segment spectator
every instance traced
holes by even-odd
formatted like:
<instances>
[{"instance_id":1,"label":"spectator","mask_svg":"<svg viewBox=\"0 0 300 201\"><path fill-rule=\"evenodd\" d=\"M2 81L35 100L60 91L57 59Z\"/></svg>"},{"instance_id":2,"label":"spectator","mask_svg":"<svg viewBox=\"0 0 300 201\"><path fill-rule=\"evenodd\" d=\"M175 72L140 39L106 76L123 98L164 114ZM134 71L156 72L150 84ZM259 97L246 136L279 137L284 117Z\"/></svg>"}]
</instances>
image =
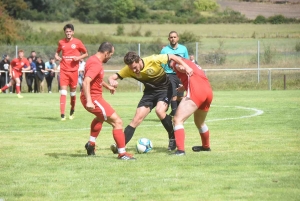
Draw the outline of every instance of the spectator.
<instances>
[{"instance_id":1,"label":"spectator","mask_svg":"<svg viewBox=\"0 0 300 201\"><path fill-rule=\"evenodd\" d=\"M16 89L18 99L19 98L23 98L23 96L21 95L20 78L21 74L22 76L22 70L26 70L24 71L30 70L30 65L27 59L27 58L24 57L24 52L23 50L19 50L18 53L18 58L13 59L10 64L9 68L9 75L11 78L10 82L3 87L1 88L0 93L4 92L6 89L15 84L16 84Z\"/></svg>"},{"instance_id":2,"label":"spectator","mask_svg":"<svg viewBox=\"0 0 300 201\"><path fill-rule=\"evenodd\" d=\"M0 71L6 71L4 72L0 72L0 88L4 87L6 83L7 84L10 80L9 79L9 64L10 66L9 56L5 54L5 56L4 54L0 63Z\"/></svg>"},{"instance_id":3,"label":"spectator","mask_svg":"<svg viewBox=\"0 0 300 201\"><path fill-rule=\"evenodd\" d=\"M36 58L36 53L33 49L33 51L31 51L31 53L29 57L30 57L35 64L36 64L37 56ZM33 78L34 86L34 92L37 93L37 83L35 77Z\"/></svg>"},{"instance_id":4,"label":"spectator","mask_svg":"<svg viewBox=\"0 0 300 201\"><path fill-rule=\"evenodd\" d=\"M29 94L30 92L34 92L33 90L33 86L32 88L35 78L36 66L35 61L34 63L31 57L28 57L28 59L30 66L31 67L30 72L25 73L26 82L28 87L28 90Z\"/></svg>"},{"instance_id":5,"label":"spectator","mask_svg":"<svg viewBox=\"0 0 300 201\"><path fill-rule=\"evenodd\" d=\"M85 62L82 58L79 63L78 76L78 82L80 87L80 91L82 89L82 85L84 78L85 63Z\"/></svg>"},{"instance_id":6,"label":"spectator","mask_svg":"<svg viewBox=\"0 0 300 201\"><path fill-rule=\"evenodd\" d=\"M54 76L55 78L55 72L56 68L55 59L51 57L49 61L45 63L45 70L46 70L45 74L47 85L48 93L52 93L52 83Z\"/></svg>"},{"instance_id":7,"label":"spectator","mask_svg":"<svg viewBox=\"0 0 300 201\"><path fill-rule=\"evenodd\" d=\"M195 60L194 55L190 55L190 60L194 63L198 65L197 61Z\"/></svg>"},{"instance_id":8,"label":"spectator","mask_svg":"<svg viewBox=\"0 0 300 201\"><path fill-rule=\"evenodd\" d=\"M41 58L42 57L37 57L36 64L36 75L35 77L37 85L37 93L43 93L44 91L44 86L43 88L44 83L43 80L44 82L45 72L46 72L45 69L45 64Z\"/></svg>"}]
</instances>

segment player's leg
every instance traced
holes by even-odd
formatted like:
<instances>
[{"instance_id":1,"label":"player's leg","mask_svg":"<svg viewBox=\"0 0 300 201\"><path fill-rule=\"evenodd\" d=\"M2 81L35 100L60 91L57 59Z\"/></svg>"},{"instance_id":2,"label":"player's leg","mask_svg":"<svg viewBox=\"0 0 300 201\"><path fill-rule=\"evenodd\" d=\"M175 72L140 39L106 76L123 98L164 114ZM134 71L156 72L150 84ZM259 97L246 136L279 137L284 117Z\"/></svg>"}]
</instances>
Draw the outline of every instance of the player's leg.
<instances>
[{"instance_id":1,"label":"player's leg","mask_svg":"<svg viewBox=\"0 0 300 201\"><path fill-rule=\"evenodd\" d=\"M126 160L134 160L135 158L130 154L126 152L125 143L125 135L123 131L123 124L122 120L115 111L112 115L107 118L106 122L113 126L113 136L116 143L116 148L119 155L118 156L119 159Z\"/></svg>"},{"instance_id":2,"label":"player's leg","mask_svg":"<svg viewBox=\"0 0 300 201\"><path fill-rule=\"evenodd\" d=\"M171 110L170 114L169 115L173 117L175 114L178 106L177 101L177 93L176 88L177 88L176 84L176 80L175 80L177 76L172 74L168 74L169 79L171 83L170 87L169 88L169 89L172 93L172 97L170 102Z\"/></svg>"},{"instance_id":3,"label":"player's leg","mask_svg":"<svg viewBox=\"0 0 300 201\"><path fill-rule=\"evenodd\" d=\"M210 146L210 138L208 126L205 123L205 119L207 115L207 111L200 110L198 109L194 114L194 122L199 131L201 137L202 145L203 146L194 146L193 145L192 150L196 152L203 151L211 151Z\"/></svg>"},{"instance_id":4,"label":"player's leg","mask_svg":"<svg viewBox=\"0 0 300 201\"><path fill-rule=\"evenodd\" d=\"M185 148L184 144L185 136L184 126L183 125L186 120L198 109L197 105L190 99L186 97L184 98L183 98L179 105L177 109L177 111L174 117L174 132L176 141L177 151L174 153L177 155L184 155L185 153Z\"/></svg>"},{"instance_id":5,"label":"player's leg","mask_svg":"<svg viewBox=\"0 0 300 201\"><path fill-rule=\"evenodd\" d=\"M0 93L4 92L4 91L15 84L15 82L13 78L11 78L9 82L4 86L1 88Z\"/></svg>"},{"instance_id":6,"label":"player's leg","mask_svg":"<svg viewBox=\"0 0 300 201\"><path fill-rule=\"evenodd\" d=\"M91 123L90 128L90 136L89 140L86 144L85 146L88 155L95 155L95 148L96 140L102 128L103 122L103 120L97 117L95 117Z\"/></svg>"},{"instance_id":7,"label":"player's leg","mask_svg":"<svg viewBox=\"0 0 300 201\"><path fill-rule=\"evenodd\" d=\"M20 85L21 87L21 82L19 77L16 77L15 79L16 85L16 89L17 97L19 98L23 98L23 95L22 97L20 93L21 93Z\"/></svg>"},{"instance_id":8,"label":"player's leg","mask_svg":"<svg viewBox=\"0 0 300 201\"><path fill-rule=\"evenodd\" d=\"M70 104L71 106L69 119L74 119L75 108L76 100L76 89L78 82L78 72L76 71L74 72L73 72L69 74L70 78Z\"/></svg>"},{"instance_id":9,"label":"player's leg","mask_svg":"<svg viewBox=\"0 0 300 201\"><path fill-rule=\"evenodd\" d=\"M66 102L67 92L67 88L69 81L69 80L65 72L63 71L61 71L60 74L60 109L61 119L62 121L66 120L65 113Z\"/></svg>"}]
</instances>

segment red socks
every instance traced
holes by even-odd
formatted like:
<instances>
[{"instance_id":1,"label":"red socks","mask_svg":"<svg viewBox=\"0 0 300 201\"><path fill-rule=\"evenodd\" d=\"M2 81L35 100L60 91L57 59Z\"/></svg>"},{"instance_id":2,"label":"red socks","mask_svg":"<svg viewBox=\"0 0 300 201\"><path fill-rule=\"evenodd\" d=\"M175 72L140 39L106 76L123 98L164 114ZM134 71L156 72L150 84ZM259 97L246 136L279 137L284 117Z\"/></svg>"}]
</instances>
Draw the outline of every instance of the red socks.
<instances>
[{"instance_id":1,"label":"red socks","mask_svg":"<svg viewBox=\"0 0 300 201\"><path fill-rule=\"evenodd\" d=\"M210 148L210 136L209 138L210 134L209 136L209 130L205 131L207 132L201 133L200 134L203 148Z\"/></svg>"},{"instance_id":2,"label":"red socks","mask_svg":"<svg viewBox=\"0 0 300 201\"><path fill-rule=\"evenodd\" d=\"M61 114L65 114L66 99L66 95L61 95L60 98L60 110Z\"/></svg>"},{"instance_id":3,"label":"red socks","mask_svg":"<svg viewBox=\"0 0 300 201\"><path fill-rule=\"evenodd\" d=\"M16 93L19 94L20 92L20 85L16 84Z\"/></svg>"},{"instance_id":4,"label":"red socks","mask_svg":"<svg viewBox=\"0 0 300 201\"><path fill-rule=\"evenodd\" d=\"M102 128L102 126L103 122L99 122L96 118L92 121L91 126L90 136L97 138Z\"/></svg>"},{"instance_id":5,"label":"red socks","mask_svg":"<svg viewBox=\"0 0 300 201\"><path fill-rule=\"evenodd\" d=\"M5 85L5 86L1 88L2 92L3 92L10 87L7 85Z\"/></svg>"},{"instance_id":6,"label":"red socks","mask_svg":"<svg viewBox=\"0 0 300 201\"><path fill-rule=\"evenodd\" d=\"M75 110L76 96L71 96L71 110Z\"/></svg>"},{"instance_id":7,"label":"red socks","mask_svg":"<svg viewBox=\"0 0 300 201\"><path fill-rule=\"evenodd\" d=\"M125 148L125 135L122 129L114 129L113 132L113 136L118 148Z\"/></svg>"},{"instance_id":8,"label":"red socks","mask_svg":"<svg viewBox=\"0 0 300 201\"><path fill-rule=\"evenodd\" d=\"M185 141L185 134L184 129L183 127L178 129L177 130L175 126L175 130L174 133L176 142L177 150L184 151L185 149L184 145Z\"/></svg>"}]
</instances>

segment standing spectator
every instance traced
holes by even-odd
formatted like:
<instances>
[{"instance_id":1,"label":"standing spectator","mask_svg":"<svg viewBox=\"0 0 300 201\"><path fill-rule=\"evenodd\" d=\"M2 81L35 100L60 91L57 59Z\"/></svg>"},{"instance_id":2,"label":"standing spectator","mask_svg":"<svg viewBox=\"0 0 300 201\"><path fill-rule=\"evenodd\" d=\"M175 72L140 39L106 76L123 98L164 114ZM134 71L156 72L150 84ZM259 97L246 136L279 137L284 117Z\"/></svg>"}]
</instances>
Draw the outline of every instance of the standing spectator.
<instances>
[{"instance_id":1,"label":"standing spectator","mask_svg":"<svg viewBox=\"0 0 300 201\"><path fill-rule=\"evenodd\" d=\"M183 65L185 65L179 57L171 54L152 55L144 58L140 58L138 54L134 52L128 52L124 58L124 63L127 65L121 69L118 73L114 74L109 77L109 84L116 88L118 84L117 80L125 78L132 78L143 83L145 87L142 98L138 104L135 115L129 125L124 130L125 135L125 139L126 145L133 136L136 128L139 126L149 113L155 108L155 112L165 129L168 133L169 142L168 146L168 150L174 150L176 147L171 115L166 114L166 112L170 102L172 93L170 89L171 85L169 79L161 65L162 63L167 64L169 59L175 60ZM114 144L110 146L113 153L117 153L117 148Z\"/></svg>"},{"instance_id":2,"label":"standing spectator","mask_svg":"<svg viewBox=\"0 0 300 201\"><path fill-rule=\"evenodd\" d=\"M44 79L46 70L45 69L45 64L41 58L42 57L37 57L36 64L36 75L35 77L37 85L37 93L43 93L44 91Z\"/></svg>"},{"instance_id":3,"label":"standing spectator","mask_svg":"<svg viewBox=\"0 0 300 201\"><path fill-rule=\"evenodd\" d=\"M194 57L194 55L190 55L190 59L193 63L198 64Z\"/></svg>"},{"instance_id":4,"label":"standing spectator","mask_svg":"<svg viewBox=\"0 0 300 201\"><path fill-rule=\"evenodd\" d=\"M172 85L172 91L171 108L172 110L170 114L172 116L174 116L178 105L183 96L183 93L176 90L179 86L181 84L180 79L176 76L176 72L166 64L162 64L163 67L169 78ZM175 31L171 31L168 37L169 43L170 44L166 46L161 50L161 54L175 54L188 59L189 57L187 48L185 46L178 43L179 39L178 33ZM173 148L175 149L175 145Z\"/></svg>"},{"instance_id":5,"label":"standing spectator","mask_svg":"<svg viewBox=\"0 0 300 201\"><path fill-rule=\"evenodd\" d=\"M176 72L183 84L184 85L177 90L187 90L187 95L182 100L179 105L178 109L174 117L174 128L177 150L174 154L180 156L185 155L185 147L184 145L185 139L184 122L193 114L194 118L194 122L200 135L202 143L202 146L193 146L192 149L194 152L207 151L211 151L210 147L210 143L209 130L205 122L206 117L210 107L213 97L213 93L209 81L202 70L194 63L187 59L181 58L188 66L184 66L175 61L171 60L170 65Z\"/></svg>"},{"instance_id":6,"label":"standing spectator","mask_svg":"<svg viewBox=\"0 0 300 201\"><path fill-rule=\"evenodd\" d=\"M9 81L9 67L10 63L9 59L9 55L5 55L7 54L3 55L2 59L0 63L0 71L6 71L4 72L0 72L0 88L4 87Z\"/></svg>"},{"instance_id":7,"label":"standing spectator","mask_svg":"<svg viewBox=\"0 0 300 201\"><path fill-rule=\"evenodd\" d=\"M36 52L33 50L32 49L30 56L29 56L36 65L37 55L36 57ZM35 77L33 78L34 86L34 92L37 93L37 83Z\"/></svg>"},{"instance_id":8,"label":"standing spectator","mask_svg":"<svg viewBox=\"0 0 300 201\"><path fill-rule=\"evenodd\" d=\"M116 89L103 81L104 74L103 63L106 63L112 56L114 52L114 48L112 44L107 42L103 42L100 46L97 53L89 58L87 61L87 66L84 78L83 88L80 99L83 105L87 111L95 115L95 117L91 123L90 138L88 142L85 146L88 155L95 155L95 146L96 140L102 128L103 123L106 122L111 125L112 125L113 129L112 131L113 137L118 147L118 159L125 160L136 160L133 156L127 153L125 147L125 138L123 130L123 124L121 119L111 106L110 104L106 102L102 96L103 87L109 90L113 95Z\"/></svg>"},{"instance_id":9,"label":"standing spectator","mask_svg":"<svg viewBox=\"0 0 300 201\"><path fill-rule=\"evenodd\" d=\"M80 91L82 88L82 84L84 79L84 75L85 65L86 64L84 60L82 59L81 59L79 64L78 75L78 82L80 87Z\"/></svg>"},{"instance_id":10,"label":"standing spectator","mask_svg":"<svg viewBox=\"0 0 300 201\"><path fill-rule=\"evenodd\" d=\"M46 71L45 75L47 84L48 93L52 93L52 83L54 76L55 78L55 72L56 68L55 59L51 57L49 61L45 63L45 69Z\"/></svg>"},{"instance_id":11,"label":"standing spectator","mask_svg":"<svg viewBox=\"0 0 300 201\"><path fill-rule=\"evenodd\" d=\"M9 71L9 75L11 78L10 82L3 87L1 88L0 93L1 93L7 89L8 87L13 86L16 82L16 89L17 97L19 98L23 98L23 96L21 94L20 81L20 77L22 74L22 70L30 70L30 65L27 59L25 58L24 57L24 52L23 50L19 50L18 53L18 58L13 59L10 64Z\"/></svg>"},{"instance_id":12,"label":"standing spectator","mask_svg":"<svg viewBox=\"0 0 300 201\"><path fill-rule=\"evenodd\" d=\"M35 79L36 67L36 63L34 62L33 61L31 57L28 57L28 60L30 64L31 70L30 68L30 72L25 73L26 82L28 87L28 91L29 93L34 92L32 87Z\"/></svg>"},{"instance_id":13,"label":"standing spectator","mask_svg":"<svg viewBox=\"0 0 300 201\"><path fill-rule=\"evenodd\" d=\"M88 56L87 50L83 44L79 39L73 37L74 33L74 26L71 24L66 24L63 29L65 34L65 38L59 41L57 50L55 54L55 58L60 61L60 94L61 92L60 101L60 107L61 119L62 121L66 120L65 113L67 89L69 85L71 100L70 99L71 106L69 119L73 119L74 117L76 98L76 89L78 81L78 73L79 63L80 59L83 59ZM60 52L62 52L62 57L59 56Z\"/></svg>"}]
</instances>

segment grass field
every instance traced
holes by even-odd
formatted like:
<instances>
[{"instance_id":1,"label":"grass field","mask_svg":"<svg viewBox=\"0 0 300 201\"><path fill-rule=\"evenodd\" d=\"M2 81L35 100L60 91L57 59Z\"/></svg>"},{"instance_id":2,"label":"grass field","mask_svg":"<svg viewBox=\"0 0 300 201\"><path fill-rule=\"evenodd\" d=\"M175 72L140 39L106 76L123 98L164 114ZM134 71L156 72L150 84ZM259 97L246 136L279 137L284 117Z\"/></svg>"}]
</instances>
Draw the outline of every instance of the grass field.
<instances>
[{"instance_id":1,"label":"grass field","mask_svg":"<svg viewBox=\"0 0 300 201\"><path fill-rule=\"evenodd\" d=\"M89 125L93 117L83 109L77 98L76 115L75 120L60 121L59 114L59 94L23 94L25 99L17 99L14 94L1 94L0 115L0 171L0 200L87 200L227 200L299 200L300 190L300 140L299 135L300 91L296 90L286 91L214 91L214 101L206 121L211 133L211 145L212 151L208 153L192 153L191 146L200 144L200 138L190 118L185 125L186 131L186 156L182 157L170 156L166 150L167 142L167 135L153 111L137 129L134 137L127 147L128 152L135 153L136 161L119 161L111 152L109 147L113 140L110 128L106 123L97 141L97 148L96 157L87 157L84 147L89 135ZM130 122L134 114L137 103L141 97L141 93L128 93L122 92L112 96L106 92L104 96L110 102L122 118L125 126ZM146 137L152 140L154 148L149 154L136 154L134 143L141 137Z\"/></svg>"}]
</instances>

